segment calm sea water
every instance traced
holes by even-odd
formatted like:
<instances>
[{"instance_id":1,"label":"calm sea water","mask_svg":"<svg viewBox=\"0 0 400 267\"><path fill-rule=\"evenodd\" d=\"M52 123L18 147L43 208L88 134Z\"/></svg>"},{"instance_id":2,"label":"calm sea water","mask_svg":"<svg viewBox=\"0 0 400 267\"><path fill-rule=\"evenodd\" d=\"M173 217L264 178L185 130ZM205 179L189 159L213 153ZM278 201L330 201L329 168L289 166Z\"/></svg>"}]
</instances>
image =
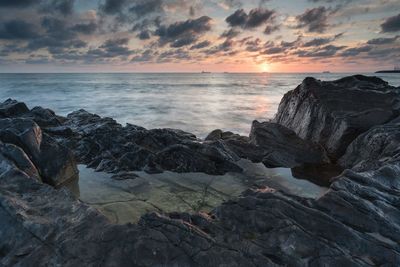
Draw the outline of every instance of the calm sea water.
<instances>
[{"instance_id":1,"label":"calm sea water","mask_svg":"<svg viewBox=\"0 0 400 267\"><path fill-rule=\"evenodd\" d=\"M305 77L310 76L325 80L333 80L349 74L208 74L198 74L0 74L0 101L11 98L26 102L30 107L39 106L50 108L61 115L66 115L75 110L82 108L97 114L114 118L121 123L130 123L150 128L176 128L188 131L203 137L216 128L233 131L242 134L248 134L251 123L254 119L265 120L273 117L277 110L278 105L284 93L296 87ZM400 74L380 74L379 76L396 86L400 86Z\"/></svg>"}]
</instances>

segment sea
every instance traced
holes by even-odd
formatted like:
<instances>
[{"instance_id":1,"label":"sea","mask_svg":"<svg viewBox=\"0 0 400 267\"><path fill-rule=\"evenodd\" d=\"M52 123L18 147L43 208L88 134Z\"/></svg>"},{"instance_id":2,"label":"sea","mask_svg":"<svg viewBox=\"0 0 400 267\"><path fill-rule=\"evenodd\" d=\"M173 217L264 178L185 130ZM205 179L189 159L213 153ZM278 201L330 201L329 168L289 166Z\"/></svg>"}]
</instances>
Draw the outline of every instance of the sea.
<instances>
[{"instance_id":1,"label":"sea","mask_svg":"<svg viewBox=\"0 0 400 267\"><path fill-rule=\"evenodd\" d=\"M75 110L83 109L101 116L112 117L122 124L129 123L149 128L174 128L183 130L193 133L202 138L215 129L229 130L244 135L248 134L253 120L265 121L274 117L281 99L286 92L295 88L305 78L310 76L323 80L333 80L353 74L342 73L201 73L87 73L41 74L0 74L0 102L10 98L25 102L30 108L40 106L52 109L58 114L64 116ZM366 74L378 76L395 86L400 86L400 74Z\"/></svg>"}]
</instances>

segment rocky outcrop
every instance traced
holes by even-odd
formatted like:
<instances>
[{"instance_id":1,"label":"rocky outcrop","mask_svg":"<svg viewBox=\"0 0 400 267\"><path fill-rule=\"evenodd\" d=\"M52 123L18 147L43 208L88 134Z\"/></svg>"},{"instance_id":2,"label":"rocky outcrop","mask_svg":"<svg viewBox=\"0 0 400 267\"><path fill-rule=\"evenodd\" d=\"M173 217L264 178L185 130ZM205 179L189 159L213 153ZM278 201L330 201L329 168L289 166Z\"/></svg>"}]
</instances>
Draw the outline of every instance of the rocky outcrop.
<instances>
[{"instance_id":1,"label":"rocky outcrop","mask_svg":"<svg viewBox=\"0 0 400 267\"><path fill-rule=\"evenodd\" d=\"M400 123L395 122L374 127L365 133L356 138L349 146L344 156L340 158L339 163L345 168L352 169L358 171L375 170L381 167L390 164L400 162Z\"/></svg>"},{"instance_id":2,"label":"rocky outcrop","mask_svg":"<svg viewBox=\"0 0 400 267\"><path fill-rule=\"evenodd\" d=\"M279 124L267 122L259 123L258 121L254 121L251 129L250 138L250 143L262 148L265 152L261 162L268 167L285 167L292 168L304 165L305 164L316 164L314 165L326 164L330 162L323 148L317 144L306 141L297 136L295 132Z\"/></svg>"},{"instance_id":3,"label":"rocky outcrop","mask_svg":"<svg viewBox=\"0 0 400 267\"><path fill-rule=\"evenodd\" d=\"M224 132L220 130L215 130L208 135L206 139L210 142L220 142L237 156L241 158L245 158L257 163L261 162L266 166L271 168L280 167L293 168L308 165L316 165L329 164L330 161L326 154L325 150L320 145L304 140L297 136L295 132L279 124L270 122L263 122L253 121L249 137L242 136L229 132Z\"/></svg>"},{"instance_id":4,"label":"rocky outcrop","mask_svg":"<svg viewBox=\"0 0 400 267\"><path fill-rule=\"evenodd\" d=\"M232 155L222 147L213 146L203 143L192 134L178 130L170 129L156 129L150 130L137 126L129 124L124 127L111 118L102 118L96 115L80 110L69 115L62 127L47 128L47 132L54 134L67 146L72 148L79 161L99 171L114 172L144 170L150 172L161 172L165 170L180 172L202 172L210 174L223 174L230 171L240 172L241 168L236 165Z\"/></svg>"},{"instance_id":5,"label":"rocky outcrop","mask_svg":"<svg viewBox=\"0 0 400 267\"><path fill-rule=\"evenodd\" d=\"M65 189L58 190L41 182L37 176L41 174L27 148L23 147L25 141L38 139L37 129L25 119L13 124L5 120L1 129L15 129L6 133L14 138L6 139L0 148L0 265L11 266L42 265L83 266L400 266L400 163L398 159L398 125L396 121L376 126L371 125L386 120L382 114L396 113L395 103L397 96L384 82L376 78L358 76L327 83L332 92L326 92L319 87L323 82L306 80L300 88L289 94L310 93L301 100L312 105L308 112L322 111L316 118L303 113L307 127L300 127L300 117L294 113L308 110L293 97L293 109L288 108L288 95L281 105L281 112L286 109L292 120L285 120L280 113L277 119L282 120L307 141L300 139L290 131L275 124L255 124L250 138L216 132L203 143L190 134L173 130L148 130L132 125L123 127L112 120L81 111L70 116L62 125L47 128L46 133L72 147L80 160L89 162L98 168L119 168L122 156L129 152L142 153L124 157L124 162L136 161L139 165L149 152L154 157L145 164L152 169L171 169L214 168L212 172L225 170L238 154L259 158L271 146L284 155L283 143L287 142L289 155L284 156L295 162L300 161L298 151L306 149L314 152L303 157L312 161L321 150L309 140L319 141L329 152L331 157L340 155L343 148L346 152L338 162L349 169L334 179L328 191L317 200L295 196L270 188L247 190L241 197L226 202L207 214L200 213L190 214L176 212L162 215L154 213L143 216L138 224L113 225L95 209L75 200ZM346 92L382 111L378 117L355 123L352 118L361 116L366 105L357 101L352 108L341 100L333 101L336 90ZM385 96L374 106L366 96L379 97L375 94L391 95L394 102L387 100L390 107L383 105ZM344 109L341 117L338 110L325 111L331 100ZM340 140L347 143L346 147L332 145ZM324 135L313 129L312 125L324 131ZM272 144L271 138L279 140L278 144ZM255 152L248 152L248 148L255 148ZM37 147L33 141L28 147ZM160 161L155 160L157 155L162 156ZM349 138L357 132L363 134ZM343 88L344 83L352 88Z\"/></svg>"},{"instance_id":6,"label":"rocky outcrop","mask_svg":"<svg viewBox=\"0 0 400 267\"><path fill-rule=\"evenodd\" d=\"M0 140L5 143L12 144L22 149L26 154L19 157L23 158L27 155L36 167L41 178L46 183L58 187L67 183L70 183L78 179L78 173L75 161L71 151L67 148L61 145L50 136L42 132L41 128L33 121L28 119L14 118L8 118L4 119L0 119Z\"/></svg>"},{"instance_id":7,"label":"rocky outcrop","mask_svg":"<svg viewBox=\"0 0 400 267\"><path fill-rule=\"evenodd\" d=\"M278 112L274 121L295 131L301 138L321 144L326 150L331 159L336 160L344 154L347 147L357 136L374 126L383 124L398 116L400 107L399 94L397 90L379 78L357 75L330 82L319 81L313 78L307 78L296 89L285 94L280 104Z\"/></svg>"}]
</instances>

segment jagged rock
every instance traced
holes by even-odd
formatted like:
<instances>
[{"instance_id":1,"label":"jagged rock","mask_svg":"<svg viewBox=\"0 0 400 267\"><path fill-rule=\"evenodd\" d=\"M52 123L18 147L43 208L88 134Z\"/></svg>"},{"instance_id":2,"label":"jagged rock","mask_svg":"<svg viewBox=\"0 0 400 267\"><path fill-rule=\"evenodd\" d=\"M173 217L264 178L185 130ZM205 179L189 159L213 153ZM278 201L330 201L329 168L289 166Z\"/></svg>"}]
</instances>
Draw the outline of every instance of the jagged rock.
<instances>
[{"instance_id":1,"label":"jagged rock","mask_svg":"<svg viewBox=\"0 0 400 267\"><path fill-rule=\"evenodd\" d=\"M367 77L360 75L348 77L336 81L328 82L319 81L313 78L307 78L296 89L285 94L279 106L279 109L274 121L287 127L295 131L302 139L313 141L322 145L327 151L331 159L336 160L345 153L347 146L360 134L374 126L385 123L398 116L400 107L399 94L395 88L387 84L387 82L375 77Z\"/></svg>"},{"instance_id":2,"label":"jagged rock","mask_svg":"<svg viewBox=\"0 0 400 267\"><path fill-rule=\"evenodd\" d=\"M340 158L339 163L345 168L351 168L358 171L373 170L377 169L387 164L400 161L400 123L394 123L392 122L387 124L374 127L360 136L350 144L344 156Z\"/></svg>"},{"instance_id":3,"label":"jagged rock","mask_svg":"<svg viewBox=\"0 0 400 267\"><path fill-rule=\"evenodd\" d=\"M275 123L254 121L251 128L250 136L246 137L228 132L223 132L220 130L215 130L206 138L211 142L219 141L231 151L240 158L248 159L254 162L261 162L268 167L283 167L292 168L312 164L317 165L328 164L330 161L322 147L314 143L304 140L297 136L295 132L281 125Z\"/></svg>"},{"instance_id":4,"label":"jagged rock","mask_svg":"<svg viewBox=\"0 0 400 267\"><path fill-rule=\"evenodd\" d=\"M234 139L245 140L249 138L247 138L233 133L229 131L225 132L219 129L217 129L208 134L208 135L205 139L205 141L212 141L223 140Z\"/></svg>"},{"instance_id":5,"label":"jagged rock","mask_svg":"<svg viewBox=\"0 0 400 267\"><path fill-rule=\"evenodd\" d=\"M22 149L12 144L0 143L0 161L2 164L3 168L12 168L19 169L30 177L39 181L41 181L39 172L36 167L32 162L29 157Z\"/></svg>"},{"instance_id":6,"label":"jagged rock","mask_svg":"<svg viewBox=\"0 0 400 267\"><path fill-rule=\"evenodd\" d=\"M222 146L203 143L192 134L180 130L170 129L154 129L150 130L137 126L129 124L124 127L111 118L102 118L96 115L82 110L69 114L64 125L73 131L73 134L56 134L68 147L72 147L79 160L98 171L114 172L125 171L137 171L144 170L148 172L155 173L165 170L180 172L203 172L211 174L223 174L230 171L237 172L242 170L235 163L236 159Z\"/></svg>"},{"instance_id":7,"label":"jagged rock","mask_svg":"<svg viewBox=\"0 0 400 267\"><path fill-rule=\"evenodd\" d=\"M333 180L328 191L318 199L301 198L270 188L245 191L241 197L226 202L208 214L199 213L193 214L176 212L162 215L154 213L144 215L138 224L113 225L96 210L78 201L66 190L57 190L35 178L35 172L23 153L42 146L33 141L40 140L39 127L31 121L0 120L0 136L14 145L0 146L0 266L40 266L44 265L87 266L400 266L400 164L398 156L399 125L396 121L372 128L367 126L384 120L383 112L396 114L396 94L390 91L386 83L376 78L356 77L327 83L333 91L344 91L351 96L360 96L352 109L340 99L331 99L336 94L319 88L322 82L305 80L303 86L316 83L315 92L302 99L311 106L306 128L293 128L307 135L305 139L319 141L338 155L341 148L329 145L337 141L352 142L339 163L349 168ZM249 147L267 149L270 145L270 138L277 136L278 140L287 140L288 150L293 149L295 153L311 145L281 126L255 123L250 142L233 135L217 134L204 143L189 134L170 130L149 131L133 125L123 127L112 120L80 111L80 121L70 117L65 124L75 133L67 136L57 135L63 142L71 145L81 158L92 162L94 166L117 169L123 155L129 163L132 150L138 147L153 154L146 167L155 170L163 164L172 169L192 169L200 166L213 167L210 163L224 163L214 171L226 170L225 163L231 164L240 150L244 155ZM356 125L352 119L359 116L358 111L366 113L364 100L374 108L382 109L378 116ZM312 111L325 111L330 104L343 107L341 118L337 110L314 117ZM298 113L287 112L292 118L284 122L294 126L301 121ZM317 132L309 133L311 125L327 130L323 139ZM392 102L387 99L367 99L363 97L379 97L375 93L393 95ZM350 128L365 132L353 141ZM308 109L293 99L298 111ZM286 98L282 105L290 111ZM383 105L386 100L390 102L390 108ZM166 162L157 162L157 155ZM333 130L338 130L338 135L333 137ZM284 149L275 144L275 150ZM16 149L15 145L20 146L24 151ZM341 120L343 128L337 128ZM256 151L250 155L259 157ZM344 85L352 87L344 90ZM200 161L200 165L191 161Z\"/></svg>"},{"instance_id":8,"label":"jagged rock","mask_svg":"<svg viewBox=\"0 0 400 267\"><path fill-rule=\"evenodd\" d=\"M43 181L54 186L60 186L78 179L78 173L75 161L71 151L65 147L59 144L52 138L46 134L43 134L39 126L33 121L28 119L12 118L13 119L8 118L6 119L0 119L0 140L5 143L9 143L19 147L27 154L38 170Z\"/></svg>"},{"instance_id":9,"label":"jagged rock","mask_svg":"<svg viewBox=\"0 0 400 267\"><path fill-rule=\"evenodd\" d=\"M254 121L252 125L250 136L250 143L262 148L265 151L261 162L268 167L285 167L292 168L306 164L325 164L330 162L323 148L320 146L304 140L298 137L295 132L279 124L268 122L259 123L258 121Z\"/></svg>"},{"instance_id":10,"label":"jagged rock","mask_svg":"<svg viewBox=\"0 0 400 267\"><path fill-rule=\"evenodd\" d=\"M25 113L29 112L29 110L25 103L19 102L15 100L9 99L6 100L6 101L0 104L0 117L2 117L19 116Z\"/></svg>"}]
</instances>

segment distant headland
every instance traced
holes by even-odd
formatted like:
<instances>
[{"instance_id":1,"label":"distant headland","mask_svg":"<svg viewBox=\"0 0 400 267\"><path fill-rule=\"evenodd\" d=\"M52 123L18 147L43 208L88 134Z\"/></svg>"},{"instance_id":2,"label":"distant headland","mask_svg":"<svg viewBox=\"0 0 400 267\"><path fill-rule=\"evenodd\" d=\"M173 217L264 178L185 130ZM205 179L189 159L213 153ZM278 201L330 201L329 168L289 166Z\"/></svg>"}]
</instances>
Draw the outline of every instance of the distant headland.
<instances>
[{"instance_id":1,"label":"distant headland","mask_svg":"<svg viewBox=\"0 0 400 267\"><path fill-rule=\"evenodd\" d=\"M376 72L374 73L400 73L400 70L381 70Z\"/></svg>"}]
</instances>

